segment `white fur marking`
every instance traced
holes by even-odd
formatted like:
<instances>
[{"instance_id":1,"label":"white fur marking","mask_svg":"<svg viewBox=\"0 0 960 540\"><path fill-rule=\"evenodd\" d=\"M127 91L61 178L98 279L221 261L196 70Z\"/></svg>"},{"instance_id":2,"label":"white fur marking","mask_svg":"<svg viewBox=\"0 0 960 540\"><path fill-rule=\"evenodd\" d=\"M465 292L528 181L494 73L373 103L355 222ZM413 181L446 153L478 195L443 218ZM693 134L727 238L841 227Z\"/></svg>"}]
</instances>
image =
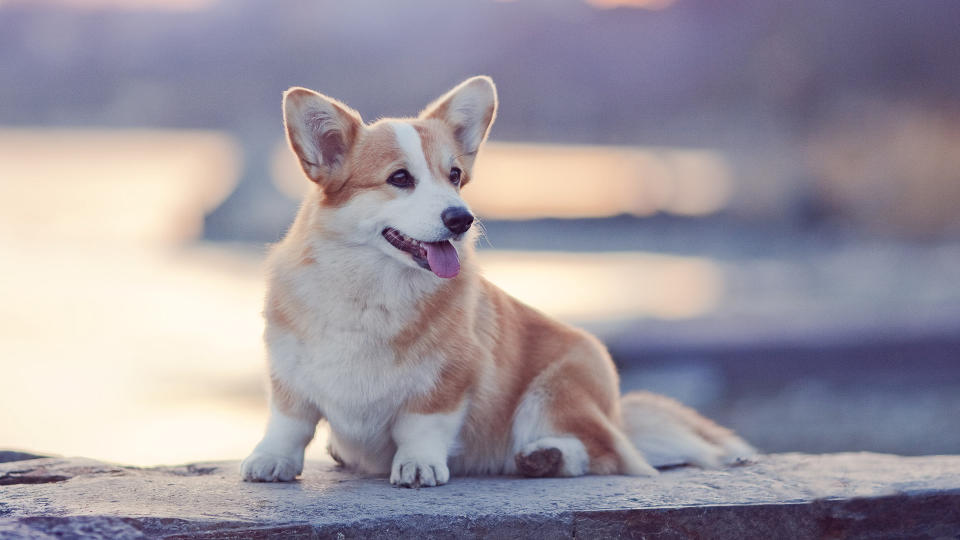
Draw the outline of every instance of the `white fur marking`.
<instances>
[{"instance_id":1,"label":"white fur marking","mask_svg":"<svg viewBox=\"0 0 960 540\"><path fill-rule=\"evenodd\" d=\"M379 205L379 210L375 215L380 218L385 225L396 228L405 234L421 241L433 242L451 239L452 234L443 223L441 216L444 210L451 207L469 208L455 188L446 178L439 179L434 176L426 159L419 134L413 126L403 121L389 121L388 125L393 129L397 143L404 155L407 169L417 180L415 188L404 195ZM391 245L388 252L412 266L416 265L404 254L395 252ZM447 149L448 153L453 149Z\"/></svg>"},{"instance_id":2,"label":"white fur marking","mask_svg":"<svg viewBox=\"0 0 960 540\"><path fill-rule=\"evenodd\" d=\"M408 161L408 166L414 177L424 180L431 176L430 169L423 151L421 138L415 128L411 125L405 122L398 121L389 123L394 132L399 146L406 156Z\"/></svg>"},{"instance_id":3,"label":"white fur marking","mask_svg":"<svg viewBox=\"0 0 960 540\"><path fill-rule=\"evenodd\" d=\"M242 462L241 471L244 479L250 481L291 481L302 472L305 449L314 436L316 424L288 416L281 412L272 404L266 433L251 455Z\"/></svg>"},{"instance_id":4,"label":"white fur marking","mask_svg":"<svg viewBox=\"0 0 960 540\"><path fill-rule=\"evenodd\" d=\"M450 475L447 461L450 451L455 447L466 411L465 403L452 413L432 414L401 414L394 425L392 431L397 447L392 466L390 480L392 484L403 486L432 486L446 484Z\"/></svg>"},{"instance_id":5,"label":"white fur marking","mask_svg":"<svg viewBox=\"0 0 960 540\"><path fill-rule=\"evenodd\" d=\"M514 455L531 442L556 433L548 423L544 409L544 396L535 388L531 388L524 396L515 413L512 429L512 453L507 458L508 463L512 463Z\"/></svg>"}]
</instances>

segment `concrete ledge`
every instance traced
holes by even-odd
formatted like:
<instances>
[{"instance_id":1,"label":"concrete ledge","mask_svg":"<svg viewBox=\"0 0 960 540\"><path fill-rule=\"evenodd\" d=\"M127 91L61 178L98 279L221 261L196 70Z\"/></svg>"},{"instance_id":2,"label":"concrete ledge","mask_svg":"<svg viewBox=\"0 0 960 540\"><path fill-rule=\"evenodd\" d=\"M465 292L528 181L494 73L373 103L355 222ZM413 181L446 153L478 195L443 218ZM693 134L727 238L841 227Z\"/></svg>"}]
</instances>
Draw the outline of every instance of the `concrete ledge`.
<instances>
[{"instance_id":1,"label":"concrete ledge","mask_svg":"<svg viewBox=\"0 0 960 540\"><path fill-rule=\"evenodd\" d=\"M236 461L149 469L130 468L79 458L44 458L0 463L0 537L209 538L282 537L338 538L475 537L793 538L960 537L960 456L904 457L866 453L825 455L784 454L764 456L749 465L717 472L685 468L666 471L657 478L589 477L573 479L455 478L446 487L409 490L393 488L382 478L361 477L322 462L309 463L301 481L289 484L248 484L239 481Z\"/></svg>"}]
</instances>

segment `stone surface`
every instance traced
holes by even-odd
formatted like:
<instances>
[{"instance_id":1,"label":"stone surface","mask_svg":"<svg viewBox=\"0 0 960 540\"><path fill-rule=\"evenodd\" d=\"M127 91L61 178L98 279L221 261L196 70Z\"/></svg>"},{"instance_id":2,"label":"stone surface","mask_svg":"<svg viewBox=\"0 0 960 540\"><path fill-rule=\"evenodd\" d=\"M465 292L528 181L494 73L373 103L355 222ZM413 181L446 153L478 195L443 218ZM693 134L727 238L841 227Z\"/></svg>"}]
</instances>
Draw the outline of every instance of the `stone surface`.
<instances>
[{"instance_id":1,"label":"stone surface","mask_svg":"<svg viewBox=\"0 0 960 540\"><path fill-rule=\"evenodd\" d=\"M0 450L0 463L26 460L49 457L26 452L7 450Z\"/></svg>"},{"instance_id":2,"label":"stone surface","mask_svg":"<svg viewBox=\"0 0 960 540\"><path fill-rule=\"evenodd\" d=\"M960 456L903 457L866 453L827 455L784 454L763 456L745 466L713 472L684 467L665 471L658 478L588 477L573 479L455 478L447 486L415 490L394 488L384 478L359 476L324 463L309 463L301 481L284 484L241 483L236 461L146 469L114 465L81 458L42 458L0 464L0 537L92 537L115 538L168 537L234 538L251 537L545 537L728 538L869 538L873 537L960 538Z\"/></svg>"}]
</instances>

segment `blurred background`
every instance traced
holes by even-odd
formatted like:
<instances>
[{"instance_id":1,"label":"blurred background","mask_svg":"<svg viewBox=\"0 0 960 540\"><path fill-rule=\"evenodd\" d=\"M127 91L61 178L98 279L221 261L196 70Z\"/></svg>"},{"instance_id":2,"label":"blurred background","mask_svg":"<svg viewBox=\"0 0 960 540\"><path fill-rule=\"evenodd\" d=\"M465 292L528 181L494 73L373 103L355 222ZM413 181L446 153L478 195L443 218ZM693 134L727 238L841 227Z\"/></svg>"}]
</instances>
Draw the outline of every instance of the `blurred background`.
<instances>
[{"instance_id":1,"label":"blurred background","mask_svg":"<svg viewBox=\"0 0 960 540\"><path fill-rule=\"evenodd\" d=\"M220 0L0 0L0 446L145 465L244 457L260 437L266 416L261 310L264 252L289 226L306 183L284 143L279 102L284 88L300 84L342 99L369 119L411 114L468 75L490 74L500 87L501 112L466 196L487 226L479 257L488 277L519 298L602 336L621 367L624 389L647 388L677 397L738 431L765 451L873 451L909 454L960 453L960 15L955 0L803 0L572 0L351 2ZM309 455L321 458L323 445L313 444Z\"/></svg>"}]
</instances>

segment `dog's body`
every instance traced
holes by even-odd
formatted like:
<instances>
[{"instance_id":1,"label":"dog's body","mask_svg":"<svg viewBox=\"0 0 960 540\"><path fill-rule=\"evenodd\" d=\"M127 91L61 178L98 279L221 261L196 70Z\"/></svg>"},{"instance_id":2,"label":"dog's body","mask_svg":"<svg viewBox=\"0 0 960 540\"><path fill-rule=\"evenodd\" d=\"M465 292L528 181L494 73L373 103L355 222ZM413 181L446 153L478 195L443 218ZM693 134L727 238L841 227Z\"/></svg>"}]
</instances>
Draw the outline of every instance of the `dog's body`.
<instances>
[{"instance_id":1,"label":"dog's body","mask_svg":"<svg viewBox=\"0 0 960 540\"><path fill-rule=\"evenodd\" d=\"M292 480L302 469L304 451L321 417L330 422L330 453L338 462L365 472L389 474L392 483L404 486L444 484L452 474L523 474L529 476L599 474L656 475L655 465L687 463L713 467L752 454L752 448L732 433L667 398L638 392L620 399L616 371L603 345L585 332L566 326L515 300L484 279L473 264L472 217L458 192L470 179L474 159L496 114L496 94L491 80L475 76L442 97L416 119L382 120L366 126L355 112L336 101L304 89L292 89L285 95L284 110L289 142L308 177L319 185L306 199L291 230L271 254L265 337L271 363L271 416L264 439L242 465L244 479L258 481Z\"/></svg>"}]
</instances>

